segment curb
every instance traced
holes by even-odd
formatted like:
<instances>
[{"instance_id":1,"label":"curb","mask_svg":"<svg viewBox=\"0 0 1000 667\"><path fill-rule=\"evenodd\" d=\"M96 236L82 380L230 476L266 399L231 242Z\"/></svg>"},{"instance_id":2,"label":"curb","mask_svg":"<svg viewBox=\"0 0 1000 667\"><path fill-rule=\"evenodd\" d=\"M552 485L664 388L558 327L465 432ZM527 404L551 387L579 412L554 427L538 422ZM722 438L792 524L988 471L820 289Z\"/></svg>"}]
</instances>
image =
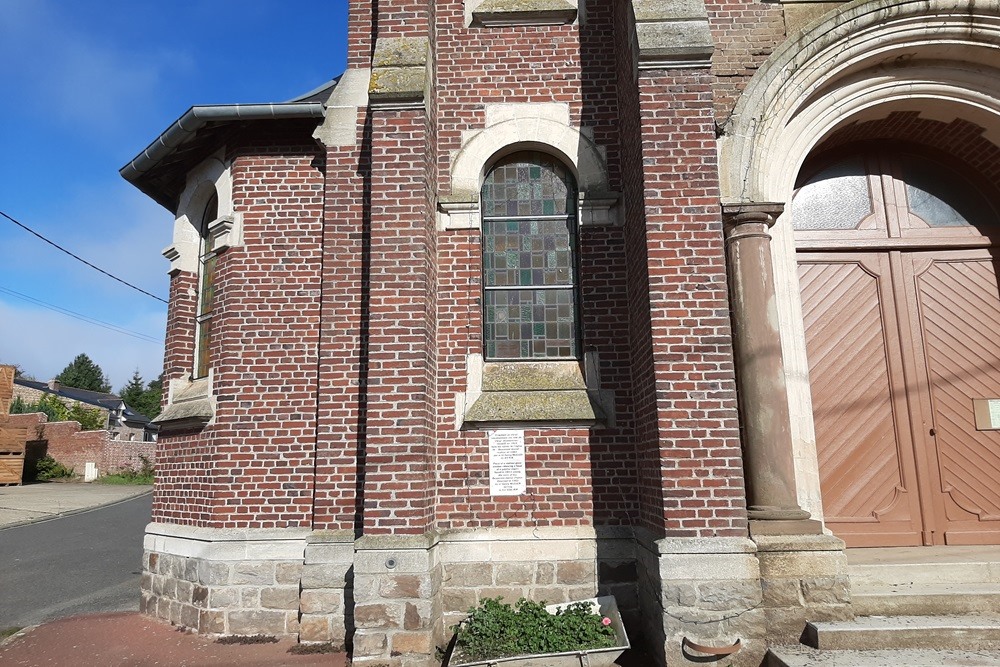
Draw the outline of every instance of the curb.
<instances>
[{"instance_id":1,"label":"curb","mask_svg":"<svg viewBox=\"0 0 1000 667\"><path fill-rule=\"evenodd\" d=\"M45 522L112 506L138 498L152 493L152 489L147 489L129 496L99 504L70 510L34 519L18 521L8 524L0 525L0 532L8 529ZM4 643L0 641L0 646Z\"/></svg>"},{"instance_id":2,"label":"curb","mask_svg":"<svg viewBox=\"0 0 1000 667\"><path fill-rule=\"evenodd\" d=\"M6 646L7 644L12 643L18 639L26 635L40 626L40 623L22 628L13 634L6 637L0 640L0 647Z\"/></svg>"}]
</instances>

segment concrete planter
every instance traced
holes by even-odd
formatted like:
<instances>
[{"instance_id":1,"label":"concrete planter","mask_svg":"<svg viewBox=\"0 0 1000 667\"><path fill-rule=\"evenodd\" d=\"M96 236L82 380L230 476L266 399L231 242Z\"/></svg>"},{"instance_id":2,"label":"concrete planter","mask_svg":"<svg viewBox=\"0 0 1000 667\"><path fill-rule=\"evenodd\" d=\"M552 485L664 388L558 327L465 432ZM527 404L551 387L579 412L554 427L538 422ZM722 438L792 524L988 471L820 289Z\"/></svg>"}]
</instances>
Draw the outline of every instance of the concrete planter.
<instances>
[{"instance_id":1,"label":"concrete planter","mask_svg":"<svg viewBox=\"0 0 1000 667\"><path fill-rule=\"evenodd\" d=\"M451 652L442 667L600 667L612 667L615 660L630 646L614 596L604 596L581 601L591 604L594 612L611 619L611 626L615 631L618 641L618 646L607 648L557 653L539 654L489 659L470 662L453 662ZM547 611L554 612L574 602L546 606Z\"/></svg>"}]
</instances>

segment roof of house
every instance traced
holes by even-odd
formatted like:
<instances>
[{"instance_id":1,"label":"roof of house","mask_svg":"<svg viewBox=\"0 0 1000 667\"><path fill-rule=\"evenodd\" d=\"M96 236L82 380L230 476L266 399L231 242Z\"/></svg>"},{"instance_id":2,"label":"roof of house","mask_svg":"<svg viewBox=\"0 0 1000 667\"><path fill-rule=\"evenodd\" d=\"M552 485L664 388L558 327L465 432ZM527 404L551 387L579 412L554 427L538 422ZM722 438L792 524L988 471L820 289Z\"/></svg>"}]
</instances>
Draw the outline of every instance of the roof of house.
<instances>
[{"instance_id":1,"label":"roof of house","mask_svg":"<svg viewBox=\"0 0 1000 667\"><path fill-rule=\"evenodd\" d=\"M120 170L120 174L144 193L175 213L179 197L185 185L187 172L207 154L225 142L235 129L251 122L282 119L319 119L325 115L325 103L339 81L339 76L317 88L291 100L280 103L193 106L165 130L145 149Z\"/></svg>"},{"instance_id":2,"label":"roof of house","mask_svg":"<svg viewBox=\"0 0 1000 667\"><path fill-rule=\"evenodd\" d=\"M132 409L116 394L88 390L65 386L55 381L47 382L15 378L15 384L47 393L71 400L109 410L123 409L122 418L126 421L143 424L148 423L150 419Z\"/></svg>"}]
</instances>

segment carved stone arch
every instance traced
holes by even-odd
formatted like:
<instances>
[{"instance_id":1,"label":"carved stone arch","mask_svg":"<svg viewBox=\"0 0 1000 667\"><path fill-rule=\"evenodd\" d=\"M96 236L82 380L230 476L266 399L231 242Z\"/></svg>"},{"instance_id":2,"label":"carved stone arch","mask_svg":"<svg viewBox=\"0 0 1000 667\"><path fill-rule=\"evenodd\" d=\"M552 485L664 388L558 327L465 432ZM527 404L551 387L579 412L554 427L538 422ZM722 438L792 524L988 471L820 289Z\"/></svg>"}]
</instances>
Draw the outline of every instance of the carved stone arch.
<instances>
[{"instance_id":1,"label":"carved stone arch","mask_svg":"<svg viewBox=\"0 0 1000 667\"><path fill-rule=\"evenodd\" d=\"M172 244L162 253L171 261L170 272L181 271L196 272L199 243L203 222L202 217L209 199L215 194L218 199L217 219L208 223L216 223L212 231L217 238L216 249L240 244L240 232L239 217L233 210L231 167L225 162L221 151L216 155L206 159L189 172L186 185L178 200Z\"/></svg>"},{"instance_id":2,"label":"carved stone arch","mask_svg":"<svg viewBox=\"0 0 1000 667\"><path fill-rule=\"evenodd\" d=\"M972 3L958 0L880 0L842 5L782 44L751 79L724 127L719 143L720 187L723 204L736 209L747 204L773 202L777 210L790 201L798 173L808 157L826 138L854 123L884 119L894 112L914 112L925 118L946 122L962 119L983 128L983 137L1000 145L1000 20L1000 2L994 0ZM823 517L805 340L794 241L789 215L782 215L771 229L775 291L788 396L800 505L816 518Z\"/></svg>"},{"instance_id":3,"label":"carved stone arch","mask_svg":"<svg viewBox=\"0 0 1000 667\"><path fill-rule=\"evenodd\" d=\"M467 139L452 161L451 176L452 194L442 199L440 206L443 213L441 226L446 229L477 227L480 190L488 168L501 157L520 150L538 150L549 153L563 161L573 172L580 194L580 225L615 224L612 208L618 200L618 193L611 191L605 159L598 145L583 133L567 124L545 116L521 116L487 126Z\"/></svg>"}]
</instances>

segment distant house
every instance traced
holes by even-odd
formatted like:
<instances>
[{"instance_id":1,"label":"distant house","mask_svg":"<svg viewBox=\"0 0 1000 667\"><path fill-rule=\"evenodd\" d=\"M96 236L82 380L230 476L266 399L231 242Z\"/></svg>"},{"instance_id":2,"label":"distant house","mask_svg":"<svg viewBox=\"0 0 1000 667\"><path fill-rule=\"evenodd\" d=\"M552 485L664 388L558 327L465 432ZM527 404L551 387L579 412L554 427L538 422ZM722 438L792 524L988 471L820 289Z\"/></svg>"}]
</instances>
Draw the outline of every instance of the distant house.
<instances>
[{"instance_id":1,"label":"distant house","mask_svg":"<svg viewBox=\"0 0 1000 667\"><path fill-rule=\"evenodd\" d=\"M46 382L14 378L14 397L29 403L35 403L45 395L55 395L68 407L78 403L90 407L99 409L105 419L105 428L114 439L152 442L156 440L156 427L150 423L150 419L132 409L118 396L112 393L98 392L65 386L53 379Z\"/></svg>"}]
</instances>

